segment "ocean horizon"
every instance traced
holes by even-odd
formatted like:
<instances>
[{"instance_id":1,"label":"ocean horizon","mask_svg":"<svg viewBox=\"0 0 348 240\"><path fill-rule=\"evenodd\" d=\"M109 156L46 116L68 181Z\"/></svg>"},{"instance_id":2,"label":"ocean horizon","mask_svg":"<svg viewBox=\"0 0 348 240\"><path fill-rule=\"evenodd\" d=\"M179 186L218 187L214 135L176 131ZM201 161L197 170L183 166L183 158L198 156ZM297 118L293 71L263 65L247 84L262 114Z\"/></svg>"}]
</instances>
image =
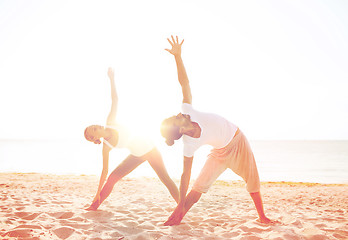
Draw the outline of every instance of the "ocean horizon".
<instances>
[{"instance_id":1,"label":"ocean horizon","mask_svg":"<svg viewBox=\"0 0 348 240\"><path fill-rule=\"evenodd\" d=\"M250 142L256 161L261 181L273 181L327 183L334 183L339 184L348 183L348 140L255 140ZM101 145L95 145L83 140L0 140L0 172L15 172L26 173L30 172L52 174L71 174L100 175L102 168ZM182 171L182 151L179 143L173 149L163 145L157 145L162 154L165 165L170 176L175 179L180 179ZM192 169L192 179L196 178L205 161L205 157L210 151L210 147L203 147L196 152ZM124 149L116 149L110 152L109 173L128 155L128 151ZM157 177L149 164L145 162L131 173L127 177ZM243 180L238 176L228 169L217 179L222 180Z\"/></svg>"}]
</instances>

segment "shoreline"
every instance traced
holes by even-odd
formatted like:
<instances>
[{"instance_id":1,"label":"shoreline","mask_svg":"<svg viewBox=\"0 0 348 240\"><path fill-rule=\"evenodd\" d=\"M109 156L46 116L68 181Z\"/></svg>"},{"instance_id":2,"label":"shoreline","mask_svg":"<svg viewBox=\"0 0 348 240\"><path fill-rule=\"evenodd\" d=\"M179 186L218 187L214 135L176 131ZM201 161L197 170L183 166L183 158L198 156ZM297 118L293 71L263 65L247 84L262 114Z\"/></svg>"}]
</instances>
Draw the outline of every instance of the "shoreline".
<instances>
[{"instance_id":1,"label":"shoreline","mask_svg":"<svg viewBox=\"0 0 348 240\"><path fill-rule=\"evenodd\" d=\"M325 183L315 182L295 181L261 181L261 185L263 186L268 185L278 185L301 186L347 186L348 188L348 182L346 183ZM10 175L37 175L50 176L73 177L95 177L99 178L100 176L101 175L91 174L83 174L61 173L63 174L57 173L52 173L30 172L14 172L8 171L10 172L0 172L0 176L9 174ZM242 180L225 180L223 179L219 180L219 179L214 182L214 186L216 184L225 184L228 186L229 184L234 185L232 184L240 183L240 185L244 185L244 181ZM139 179L158 180L158 178L157 177L147 176L129 177L127 176L123 178L126 179ZM172 178L174 182L179 183L180 179L176 178ZM192 179L191 178L190 183L194 181L196 179Z\"/></svg>"},{"instance_id":2,"label":"shoreline","mask_svg":"<svg viewBox=\"0 0 348 240\"><path fill-rule=\"evenodd\" d=\"M158 239L162 240L177 239L308 239L348 239L348 184L331 184L292 182L261 182L261 191L266 215L273 220L278 220L280 224L270 225L262 224L257 221L257 214L243 181L233 181L217 180L211 188L187 214L180 225L170 227L162 225L177 205L164 186L158 179L150 177L125 178L117 183L109 196L97 211L86 211L93 198L98 186L99 175L23 173L0 173L0 237L7 239L125 239ZM180 181L174 180L177 185Z\"/></svg>"}]
</instances>

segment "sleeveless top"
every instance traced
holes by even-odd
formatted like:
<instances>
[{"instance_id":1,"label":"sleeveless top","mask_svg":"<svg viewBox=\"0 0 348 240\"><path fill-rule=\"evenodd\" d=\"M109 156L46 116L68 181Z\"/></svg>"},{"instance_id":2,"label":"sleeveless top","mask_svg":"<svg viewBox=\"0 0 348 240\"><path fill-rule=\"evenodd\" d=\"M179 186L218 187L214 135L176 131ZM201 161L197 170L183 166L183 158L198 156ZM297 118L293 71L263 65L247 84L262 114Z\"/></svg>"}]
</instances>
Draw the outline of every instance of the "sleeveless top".
<instances>
[{"instance_id":1,"label":"sleeveless top","mask_svg":"<svg viewBox=\"0 0 348 240\"><path fill-rule=\"evenodd\" d=\"M107 125L104 127L109 128L116 130L118 133L118 141L116 145L117 146L112 146L107 140L103 139L103 143L104 143L111 148L125 148L129 150L131 154L137 157L143 156L144 155L152 150L155 146L153 142L149 139L145 137L141 136L136 136L132 135L128 128L122 125L118 124L114 125Z\"/></svg>"}]
</instances>

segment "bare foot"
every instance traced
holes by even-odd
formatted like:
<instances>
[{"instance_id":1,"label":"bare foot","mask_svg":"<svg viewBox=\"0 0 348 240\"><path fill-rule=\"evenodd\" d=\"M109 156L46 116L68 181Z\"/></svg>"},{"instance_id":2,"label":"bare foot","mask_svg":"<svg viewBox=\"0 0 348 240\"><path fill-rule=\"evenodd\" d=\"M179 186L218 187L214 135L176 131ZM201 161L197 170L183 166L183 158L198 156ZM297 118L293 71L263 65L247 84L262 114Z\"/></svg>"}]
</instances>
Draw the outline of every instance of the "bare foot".
<instances>
[{"instance_id":1,"label":"bare foot","mask_svg":"<svg viewBox=\"0 0 348 240\"><path fill-rule=\"evenodd\" d=\"M164 224L164 226L169 226L178 225L180 224L182 220L185 215L185 213L183 209L184 208L181 208L177 207L168 219Z\"/></svg>"},{"instance_id":2,"label":"bare foot","mask_svg":"<svg viewBox=\"0 0 348 240\"><path fill-rule=\"evenodd\" d=\"M85 210L90 211L96 211L98 207L99 206L95 206L98 205L94 203L96 202L92 203L88 208L85 208Z\"/></svg>"},{"instance_id":3,"label":"bare foot","mask_svg":"<svg viewBox=\"0 0 348 240\"><path fill-rule=\"evenodd\" d=\"M259 218L257 221L261 223L267 224L271 224L271 225L273 224L280 223L280 222L276 220L272 220L268 218L266 216L262 218Z\"/></svg>"},{"instance_id":4,"label":"bare foot","mask_svg":"<svg viewBox=\"0 0 348 240\"><path fill-rule=\"evenodd\" d=\"M164 224L164 226L170 226L179 225L181 223L182 219L183 218L179 219L181 218L176 218L174 219L168 219Z\"/></svg>"},{"instance_id":5,"label":"bare foot","mask_svg":"<svg viewBox=\"0 0 348 240\"><path fill-rule=\"evenodd\" d=\"M98 209L96 208L95 208L91 206L87 208L85 208L85 210L90 211L95 211Z\"/></svg>"}]
</instances>

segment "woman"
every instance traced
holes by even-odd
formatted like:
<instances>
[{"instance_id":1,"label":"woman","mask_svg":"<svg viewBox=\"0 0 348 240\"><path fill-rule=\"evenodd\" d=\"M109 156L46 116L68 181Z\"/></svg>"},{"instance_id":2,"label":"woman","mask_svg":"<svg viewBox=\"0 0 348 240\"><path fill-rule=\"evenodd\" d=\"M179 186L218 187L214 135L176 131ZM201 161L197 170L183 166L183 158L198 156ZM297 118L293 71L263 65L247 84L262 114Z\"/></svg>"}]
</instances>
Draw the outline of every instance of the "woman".
<instances>
[{"instance_id":1,"label":"woman","mask_svg":"<svg viewBox=\"0 0 348 240\"><path fill-rule=\"evenodd\" d=\"M106 122L106 126L93 125L86 128L84 134L87 140L96 144L103 142L102 157L103 155L103 169L101 175L97 192L95 197L91 205L87 210L96 210L100 205L108 196L110 194L115 183L131 172L143 162L148 161L150 165L167 188L176 202L178 202L179 196L178 188L169 176L164 164L160 153L151 141L144 138L131 135L129 131L125 127L118 124L116 120L116 116L118 100L114 79L114 72L112 68L108 68L108 74L111 85L111 94L112 100L111 109ZM121 163L116 168L110 175L105 183L106 178L108 174L109 152L115 148L126 148L130 151L130 155Z\"/></svg>"},{"instance_id":2,"label":"woman","mask_svg":"<svg viewBox=\"0 0 348 240\"><path fill-rule=\"evenodd\" d=\"M200 198L202 194L207 192L210 187L222 172L229 168L244 179L246 183L248 192L253 200L259 216L259 221L270 224L271 220L265 216L260 193L260 181L254 157L249 144L244 135L237 126L222 117L215 114L202 112L198 111L192 107L192 96L189 82L181 56L181 47L184 41L179 42L177 36L175 40L173 36L168 40L172 48L170 49L165 49L175 57L178 75L178 80L181 86L183 96L182 113L167 119L162 122L161 131L162 136L166 138L166 143L170 146L174 144L174 140L183 139L184 147L183 151L184 159L184 166L180 186L180 200L177 207L164 225L176 225L180 223L185 215L189 210ZM189 184L194 153L199 147L206 144L211 145L213 149L194 184L190 193L186 196Z\"/></svg>"}]
</instances>

